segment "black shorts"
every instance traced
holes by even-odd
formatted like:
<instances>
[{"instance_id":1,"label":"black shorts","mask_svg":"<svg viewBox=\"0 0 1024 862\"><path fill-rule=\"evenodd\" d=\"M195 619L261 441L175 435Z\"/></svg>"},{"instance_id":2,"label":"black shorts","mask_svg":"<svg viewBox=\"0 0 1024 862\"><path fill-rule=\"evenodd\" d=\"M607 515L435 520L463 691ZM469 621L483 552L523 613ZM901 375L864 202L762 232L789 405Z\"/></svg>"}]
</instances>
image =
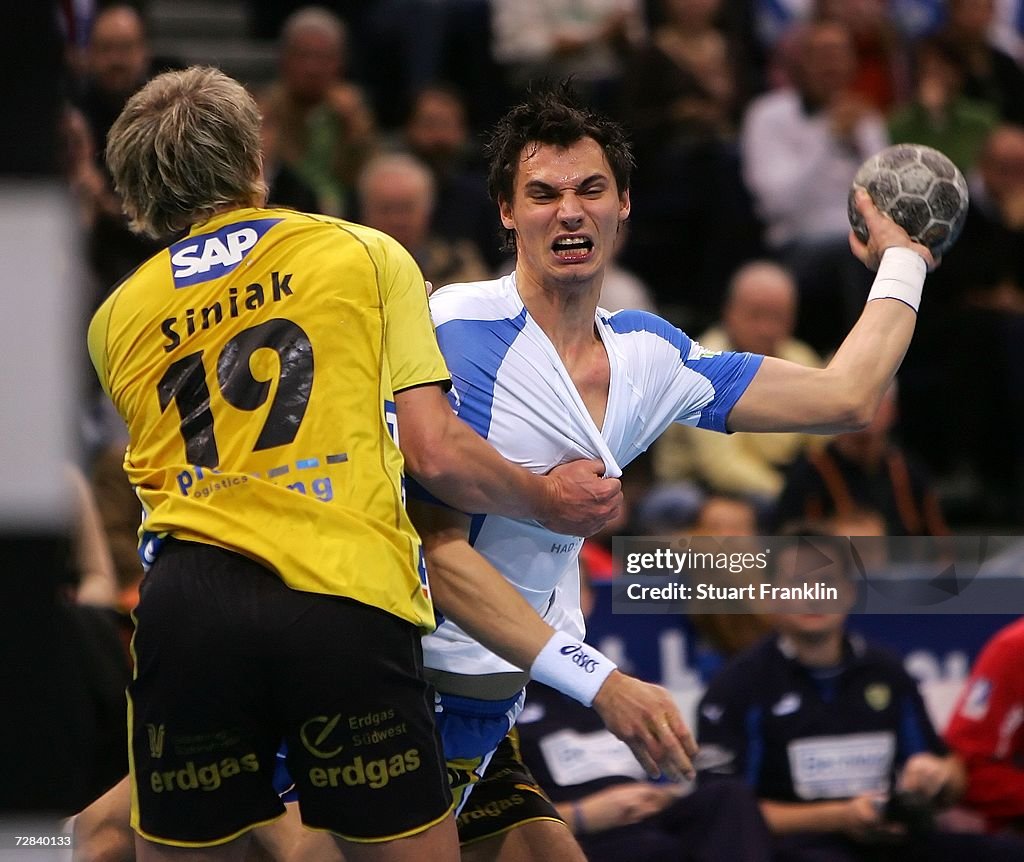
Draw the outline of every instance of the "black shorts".
<instances>
[{"instance_id":1,"label":"black shorts","mask_svg":"<svg viewBox=\"0 0 1024 862\"><path fill-rule=\"evenodd\" d=\"M353 841L384 841L422 831L447 817L452 801L433 717L433 691L423 679L420 633L415 626L381 610L351 600L291 590L272 572L243 556L210 545L169 540L142 584L134 642L137 675L129 687L133 827L148 839L171 845L200 846L222 843L259 824L275 819L285 810L272 785L276 753L282 740L287 741L289 770L296 783L303 822Z\"/></svg>"},{"instance_id":2,"label":"black shorts","mask_svg":"<svg viewBox=\"0 0 1024 862\"><path fill-rule=\"evenodd\" d=\"M473 784L471 792L457 819L460 844L469 844L496 836L529 822L541 820L564 822L521 758L517 732L514 727L498 746L482 778Z\"/></svg>"}]
</instances>

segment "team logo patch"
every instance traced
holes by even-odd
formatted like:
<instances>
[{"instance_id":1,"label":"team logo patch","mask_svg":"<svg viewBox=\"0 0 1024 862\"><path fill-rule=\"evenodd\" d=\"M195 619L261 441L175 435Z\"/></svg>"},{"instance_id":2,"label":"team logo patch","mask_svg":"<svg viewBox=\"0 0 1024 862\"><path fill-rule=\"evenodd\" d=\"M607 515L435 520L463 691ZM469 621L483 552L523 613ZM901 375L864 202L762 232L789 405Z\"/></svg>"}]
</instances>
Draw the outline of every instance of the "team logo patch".
<instances>
[{"instance_id":1,"label":"team logo patch","mask_svg":"<svg viewBox=\"0 0 1024 862\"><path fill-rule=\"evenodd\" d=\"M179 289L222 277L234 270L273 226L283 220L278 218L253 220L232 224L210 233L188 237L169 246L170 259L175 288Z\"/></svg>"},{"instance_id":2,"label":"team logo patch","mask_svg":"<svg viewBox=\"0 0 1024 862\"><path fill-rule=\"evenodd\" d=\"M313 755L318 758L327 759L335 757L343 750L343 746L339 744L333 744L329 739L340 721L342 715L338 714L332 717L318 716L311 718L304 723L300 729L300 739L304 747Z\"/></svg>"},{"instance_id":3,"label":"team logo patch","mask_svg":"<svg viewBox=\"0 0 1024 862\"><path fill-rule=\"evenodd\" d=\"M165 740L165 728L164 724L156 725L147 722L146 727L151 758L158 759L162 757Z\"/></svg>"},{"instance_id":4,"label":"team logo patch","mask_svg":"<svg viewBox=\"0 0 1024 862\"><path fill-rule=\"evenodd\" d=\"M891 700L891 690L888 685L881 683L876 683L866 687L864 691L865 700L870 707L876 711L882 711L888 706Z\"/></svg>"},{"instance_id":5,"label":"team logo patch","mask_svg":"<svg viewBox=\"0 0 1024 862\"><path fill-rule=\"evenodd\" d=\"M985 678L978 678L972 684L965 698L960 711L964 717L974 720L979 720L985 717L988 709L992 687L991 681Z\"/></svg>"}]
</instances>

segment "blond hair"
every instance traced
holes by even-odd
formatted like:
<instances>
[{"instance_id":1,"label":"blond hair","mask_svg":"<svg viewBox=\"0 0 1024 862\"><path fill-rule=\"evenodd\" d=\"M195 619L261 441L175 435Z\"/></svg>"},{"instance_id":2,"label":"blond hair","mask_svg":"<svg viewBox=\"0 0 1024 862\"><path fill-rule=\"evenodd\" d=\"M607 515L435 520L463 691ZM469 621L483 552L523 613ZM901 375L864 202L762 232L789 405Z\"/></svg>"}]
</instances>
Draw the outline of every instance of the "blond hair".
<instances>
[{"instance_id":1,"label":"blond hair","mask_svg":"<svg viewBox=\"0 0 1024 862\"><path fill-rule=\"evenodd\" d=\"M156 76L129 100L107 136L106 160L132 229L155 238L165 238L226 208L264 204L267 192L262 173L260 115L254 100L241 84L215 68L193 67Z\"/></svg>"}]
</instances>

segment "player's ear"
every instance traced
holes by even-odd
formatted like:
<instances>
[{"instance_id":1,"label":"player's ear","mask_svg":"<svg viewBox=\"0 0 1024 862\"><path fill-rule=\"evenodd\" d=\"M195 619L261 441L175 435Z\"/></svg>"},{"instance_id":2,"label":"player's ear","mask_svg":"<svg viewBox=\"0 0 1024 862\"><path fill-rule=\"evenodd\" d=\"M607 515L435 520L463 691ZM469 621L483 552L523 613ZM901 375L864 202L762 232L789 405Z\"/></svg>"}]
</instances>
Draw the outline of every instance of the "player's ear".
<instances>
[{"instance_id":1,"label":"player's ear","mask_svg":"<svg viewBox=\"0 0 1024 862\"><path fill-rule=\"evenodd\" d=\"M620 203L619 218L620 222L624 221L629 217L631 209L630 193L627 188L620 196Z\"/></svg>"},{"instance_id":2,"label":"player's ear","mask_svg":"<svg viewBox=\"0 0 1024 862\"><path fill-rule=\"evenodd\" d=\"M502 197L499 197L499 212L503 227L508 230L514 230L515 227L514 222L511 203Z\"/></svg>"}]
</instances>

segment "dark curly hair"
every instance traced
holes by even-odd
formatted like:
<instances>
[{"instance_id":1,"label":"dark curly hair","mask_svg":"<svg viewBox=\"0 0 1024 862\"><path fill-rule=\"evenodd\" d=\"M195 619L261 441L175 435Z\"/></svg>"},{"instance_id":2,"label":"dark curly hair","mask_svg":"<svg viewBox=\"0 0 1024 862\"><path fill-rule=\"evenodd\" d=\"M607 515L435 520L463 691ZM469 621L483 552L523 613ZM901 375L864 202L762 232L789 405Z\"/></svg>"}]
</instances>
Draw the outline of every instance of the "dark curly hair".
<instances>
[{"instance_id":1,"label":"dark curly hair","mask_svg":"<svg viewBox=\"0 0 1024 862\"><path fill-rule=\"evenodd\" d=\"M622 126L613 120L590 109L582 104L573 88L571 78L555 83L545 80L534 83L527 91L525 101L513 107L498 121L485 142L484 153L489 162L488 187L490 195L495 202L512 201L519 163L525 148L532 147L531 155L539 146L551 145L566 149L584 138L591 138L600 145L610 165L620 195L628 189L635 160L630 143ZM506 231L505 243L507 249L515 249L514 231Z\"/></svg>"}]
</instances>

